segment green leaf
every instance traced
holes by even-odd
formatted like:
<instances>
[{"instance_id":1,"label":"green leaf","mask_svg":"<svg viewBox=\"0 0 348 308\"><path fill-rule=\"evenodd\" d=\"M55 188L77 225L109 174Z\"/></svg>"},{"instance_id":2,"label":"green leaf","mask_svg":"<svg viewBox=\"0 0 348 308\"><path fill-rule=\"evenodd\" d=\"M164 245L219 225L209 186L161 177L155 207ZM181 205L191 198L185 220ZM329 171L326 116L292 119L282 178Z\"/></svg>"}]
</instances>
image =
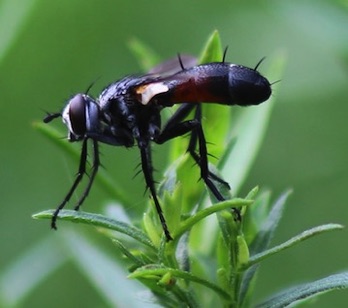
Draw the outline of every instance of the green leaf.
<instances>
[{"instance_id":1,"label":"green leaf","mask_svg":"<svg viewBox=\"0 0 348 308\"><path fill-rule=\"evenodd\" d=\"M253 198L250 198L255 200L253 206L249 211L245 211L244 220L243 230L245 234L248 245L249 245L254 241L257 236L259 231L264 223L266 221L270 211L270 205L271 195L270 191L263 191ZM247 196L246 199L250 199Z\"/></svg>"},{"instance_id":2,"label":"green leaf","mask_svg":"<svg viewBox=\"0 0 348 308\"><path fill-rule=\"evenodd\" d=\"M250 190L246 196L245 199L251 200L255 200L257 195L259 191L259 187L257 186L256 186Z\"/></svg>"},{"instance_id":3,"label":"green leaf","mask_svg":"<svg viewBox=\"0 0 348 308\"><path fill-rule=\"evenodd\" d=\"M177 160L172 163L166 171L163 180L160 185L159 190L159 195L163 201L163 209L165 214L168 218L168 222L170 229L174 229L179 225L182 213L190 213L197 203L205 189L203 181L199 181L200 175L199 168L193 165L192 159L188 153L180 156Z\"/></svg>"},{"instance_id":4,"label":"green leaf","mask_svg":"<svg viewBox=\"0 0 348 308\"><path fill-rule=\"evenodd\" d=\"M202 51L199 62L200 63L204 64L205 63L222 61L222 55L221 41L219 33L216 29L210 36L207 41Z\"/></svg>"},{"instance_id":5,"label":"green leaf","mask_svg":"<svg viewBox=\"0 0 348 308\"><path fill-rule=\"evenodd\" d=\"M212 157L216 157L218 160L224 154L229 134L229 128L232 120L231 118L232 114L229 106L220 105L213 102L207 102L203 105L202 112L202 123L207 143L208 152ZM221 40L218 31L214 31L207 41L200 58L200 63L219 62L223 61L223 54Z\"/></svg>"},{"instance_id":6,"label":"green leaf","mask_svg":"<svg viewBox=\"0 0 348 308\"><path fill-rule=\"evenodd\" d=\"M142 41L137 38L134 37L128 41L128 46L131 51L132 52L139 63L139 65L144 72L147 72L160 62L161 58L160 57L153 49L148 46Z\"/></svg>"},{"instance_id":7,"label":"green leaf","mask_svg":"<svg viewBox=\"0 0 348 308\"><path fill-rule=\"evenodd\" d=\"M276 229L280 220L282 216L283 212L287 199L292 191L287 191L280 196L276 201L273 206L268 216L266 221L260 226L258 233L255 239L250 247L251 256L264 250L268 247Z\"/></svg>"},{"instance_id":8,"label":"green leaf","mask_svg":"<svg viewBox=\"0 0 348 308\"><path fill-rule=\"evenodd\" d=\"M222 154L224 142L219 142L226 139L224 138L228 132L227 128L229 124L228 118L230 113L226 111L227 106L220 106L216 104L204 104L202 109L203 119L202 123L203 127L209 127L209 129L204 130L207 142L214 142L214 146L208 148L210 155L218 157ZM200 57L199 63L204 63L220 61L222 60L222 54L221 43L218 31L214 31L207 41ZM177 138L171 142L170 153L171 160L177 159L179 157L187 150L188 141L183 138Z\"/></svg>"},{"instance_id":9,"label":"green leaf","mask_svg":"<svg viewBox=\"0 0 348 308\"><path fill-rule=\"evenodd\" d=\"M77 223L81 223L94 226L95 227L100 227L116 231L129 236L134 239L151 248L155 249L154 245L147 236L147 235L140 230L126 223L98 214L84 212L80 212L72 210L62 210L57 217L61 220L71 221ZM51 219L54 212L54 210L46 210L48 211L43 211L32 216L35 219Z\"/></svg>"},{"instance_id":10,"label":"green leaf","mask_svg":"<svg viewBox=\"0 0 348 308\"><path fill-rule=\"evenodd\" d=\"M283 243L272 248L252 256L249 261L245 266L245 268L249 267L264 260L265 259L273 255L291 247L307 239L325 232L337 230L341 230L345 227L339 224L325 224L327 225L322 225L305 231L298 235Z\"/></svg>"},{"instance_id":11,"label":"green leaf","mask_svg":"<svg viewBox=\"0 0 348 308\"><path fill-rule=\"evenodd\" d=\"M238 254L238 258L237 256L238 264L237 263L239 271L242 267L244 268L246 264L248 264L251 262L249 261L250 257L248 247L244 237L245 236L239 235L237 237L238 250L237 248Z\"/></svg>"},{"instance_id":12,"label":"green leaf","mask_svg":"<svg viewBox=\"0 0 348 308\"><path fill-rule=\"evenodd\" d=\"M112 241L117 247L128 259L130 261L135 265L133 266L140 267L146 265L146 263L140 258L139 258L135 255L128 249L117 239L113 238Z\"/></svg>"},{"instance_id":13,"label":"green leaf","mask_svg":"<svg viewBox=\"0 0 348 308\"><path fill-rule=\"evenodd\" d=\"M348 288L348 272L344 272L342 273L336 274L313 282L297 286L284 291L279 294L274 296L268 300L262 303L257 306L259 308L278 308L285 307L299 301L310 298L310 297L314 297L329 291L344 289Z\"/></svg>"},{"instance_id":14,"label":"green leaf","mask_svg":"<svg viewBox=\"0 0 348 308\"><path fill-rule=\"evenodd\" d=\"M250 254L254 255L264 250L268 247L280 220L282 216L285 205L287 199L290 194L290 191L287 191L280 196L276 201L270 211L265 221L261 221L257 226L257 233L252 243L249 247ZM242 304L247 299L249 291L254 280L255 275L258 268L258 263L257 265L252 266L244 273L241 285L240 292L240 300ZM266 200L260 204L255 204L255 206L261 206L262 204L262 213L267 206L268 200L269 195L267 194L261 198ZM255 207L254 207L249 210L254 211L260 211ZM259 218L263 219L264 217L262 214Z\"/></svg>"},{"instance_id":15,"label":"green leaf","mask_svg":"<svg viewBox=\"0 0 348 308\"><path fill-rule=\"evenodd\" d=\"M56 129L44 123L38 122L34 122L34 127L48 139L56 145L71 157L78 163L80 159L80 150L76 148L73 144L62 138L62 133ZM99 187L111 197L120 202L123 206L127 207L131 207L132 204L127 195L108 175L106 171L100 168L96 177L95 182Z\"/></svg>"}]
</instances>

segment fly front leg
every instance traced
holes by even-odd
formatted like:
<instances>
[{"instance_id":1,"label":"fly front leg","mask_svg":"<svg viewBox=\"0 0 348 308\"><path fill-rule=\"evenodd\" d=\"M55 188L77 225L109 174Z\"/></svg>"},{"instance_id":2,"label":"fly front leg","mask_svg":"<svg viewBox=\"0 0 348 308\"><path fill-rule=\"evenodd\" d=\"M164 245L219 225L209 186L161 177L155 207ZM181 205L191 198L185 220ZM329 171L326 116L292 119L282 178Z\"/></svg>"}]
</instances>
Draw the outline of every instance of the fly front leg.
<instances>
[{"instance_id":1,"label":"fly front leg","mask_svg":"<svg viewBox=\"0 0 348 308\"><path fill-rule=\"evenodd\" d=\"M87 138L83 139L83 140L80 158L80 162L78 172L74 182L72 186L66 196L62 202L57 208L53 214L52 216L51 223L51 228L53 229L57 229L56 223L59 212L61 211L69 200L81 181L86 171L87 153Z\"/></svg>"},{"instance_id":2,"label":"fly front leg","mask_svg":"<svg viewBox=\"0 0 348 308\"><path fill-rule=\"evenodd\" d=\"M74 209L78 211L80 207L81 206L88 195L89 193L100 165L99 152L98 141L94 140L93 141L93 160L92 169L87 186L78 202L75 207Z\"/></svg>"}]
</instances>

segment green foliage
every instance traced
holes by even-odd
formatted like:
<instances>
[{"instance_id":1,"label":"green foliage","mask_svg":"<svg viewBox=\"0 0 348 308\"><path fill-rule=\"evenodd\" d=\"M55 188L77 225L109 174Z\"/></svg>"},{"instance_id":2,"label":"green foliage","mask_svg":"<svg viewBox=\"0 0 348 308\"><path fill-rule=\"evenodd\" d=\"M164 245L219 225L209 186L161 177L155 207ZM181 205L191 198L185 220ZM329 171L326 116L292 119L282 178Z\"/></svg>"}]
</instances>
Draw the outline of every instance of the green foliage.
<instances>
[{"instance_id":1,"label":"green foliage","mask_svg":"<svg viewBox=\"0 0 348 308\"><path fill-rule=\"evenodd\" d=\"M62 210L58 219L92 226L111 240L126 259L111 258L107 252L92 245L82 236L78 236L69 230L65 231L61 245L70 247L64 255L57 259L57 253L43 254L42 249L50 251L50 244L46 242L33 250L5 276L10 283L9 290L18 282L12 278L27 266L32 258L41 258L45 264L54 259L52 271L66 258L73 258L111 306L118 306L126 296L133 306L144 307L144 303L135 301L134 297L140 286L129 281L117 291L114 282L117 277L125 276L124 263L129 268L128 278L139 280L152 294L148 299L167 307L247 307L252 305L257 270L261 262L276 254L318 234L342 229L342 225L332 224L314 227L270 249L270 244L282 215L289 192L282 194L275 202L271 203L269 192L254 188L243 198L231 198L223 203L208 199L204 185L198 181L199 173L192 166L194 162L185 151L188 141L184 138L178 138L171 143L170 156L172 160L159 187L159 196L168 225L174 240L166 243L156 212L151 201L140 225L130 221L125 213L122 221L98 214ZM228 107L209 104L204 105L204 124L208 140L214 141L215 145L209 145L209 152L221 159L218 166L210 165L212 171L225 175L233 171L232 185L234 194L241 185L247 173L261 143L271 110L272 100L259 109L251 107L241 112L229 111ZM341 273L308 284L295 287L273 296L263 303L259 307L284 307L331 290L346 288L348 284L347 273ZM130 204L125 193L116 189L117 185L113 184L104 170L95 179L102 189L127 208ZM218 32L213 32L200 58L200 62L219 61L222 57L222 50ZM78 157L76 151L66 142L58 138L55 130L43 124L35 124L40 131L74 159ZM17 298L11 302L16 304L51 270L45 267L46 271L25 275L28 280L21 283L27 287L17 293ZM266 76L273 80L279 80L284 63L284 57L280 55L274 57ZM154 53L135 39L131 44L145 67L149 65L142 59L156 59ZM53 210L34 214L35 219L51 219ZM236 220L232 207L242 212L242 221ZM231 136L231 131L236 132L237 139ZM227 197L230 192L223 192Z\"/></svg>"}]
</instances>

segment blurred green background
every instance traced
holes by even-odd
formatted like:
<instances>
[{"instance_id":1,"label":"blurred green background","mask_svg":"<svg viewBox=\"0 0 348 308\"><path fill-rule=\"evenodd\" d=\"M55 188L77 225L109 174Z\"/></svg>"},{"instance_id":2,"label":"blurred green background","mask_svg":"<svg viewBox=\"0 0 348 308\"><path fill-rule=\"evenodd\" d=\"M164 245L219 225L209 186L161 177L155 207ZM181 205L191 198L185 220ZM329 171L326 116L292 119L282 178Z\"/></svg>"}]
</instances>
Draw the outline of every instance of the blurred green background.
<instances>
[{"instance_id":1,"label":"blurred green background","mask_svg":"<svg viewBox=\"0 0 348 308\"><path fill-rule=\"evenodd\" d=\"M347 225L348 154L347 120L348 108L348 1L265 1L185 0L167 1L65 0L55 1L33 0L1 0L0 5L0 34L1 150L0 154L1 168L0 188L1 204L0 231L1 247L0 268L5 274L17 259L47 235L53 241L60 235L49 230L48 221L33 221L31 214L56 206L66 192L78 167L34 129L32 123L43 118L45 111L59 111L72 94L85 91L91 82L96 81L91 93L96 94L107 84L127 74L138 72L140 67L127 46L129 40L135 37L147 43L164 59L175 56L177 52L198 54L212 30L219 29L223 44L229 46L228 61L253 67L261 57L268 56L261 67L279 51L287 54L287 66L278 91L274 94L277 100L264 144L242 191L242 195L256 185L273 190L274 197L289 187L294 190L274 243L284 240L310 227L324 223L335 222ZM348 268L347 231L320 236L267 261L262 266L255 295L260 299L287 286L320 278ZM66 263L34 289L22 302L21 307L72 307L78 304L87 307L103 307L107 304L72 263ZM139 155L136 149L128 150L103 146L103 163L112 176L121 180L121 186L129 191L134 201L134 211L140 215L145 199L142 177L133 178ZM348 291L341 291L322 296L314 307L346 307ZM100 192L94 187L84 209L98 212ZM158 170L165 165L166 147L155 147ZM80 226L72 225L78 233ZM61 223L61 229L68 225ZM1 285L7 285L2 278Z\"/></svg>"}]
</instances>

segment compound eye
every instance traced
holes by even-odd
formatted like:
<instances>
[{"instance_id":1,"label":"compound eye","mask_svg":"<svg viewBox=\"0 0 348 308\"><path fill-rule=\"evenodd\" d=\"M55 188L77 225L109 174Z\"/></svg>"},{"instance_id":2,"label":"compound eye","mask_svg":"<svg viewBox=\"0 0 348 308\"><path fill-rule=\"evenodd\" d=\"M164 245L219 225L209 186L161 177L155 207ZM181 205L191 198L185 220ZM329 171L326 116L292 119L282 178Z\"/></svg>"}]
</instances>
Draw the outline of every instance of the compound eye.
<instances>
[{"instance_id":1,"label":"compound eye","mask_svg":"<svg viewBox=\"0 0 348 308\"><path fill-rule=\"evenodd\" d=\"M76 94L69 102L69 120L71 129L73 133L74 134L78 136L83 136L86 132L86 115L87 101L83 95L81 94Z\"/></svg>"}]
</instances>

